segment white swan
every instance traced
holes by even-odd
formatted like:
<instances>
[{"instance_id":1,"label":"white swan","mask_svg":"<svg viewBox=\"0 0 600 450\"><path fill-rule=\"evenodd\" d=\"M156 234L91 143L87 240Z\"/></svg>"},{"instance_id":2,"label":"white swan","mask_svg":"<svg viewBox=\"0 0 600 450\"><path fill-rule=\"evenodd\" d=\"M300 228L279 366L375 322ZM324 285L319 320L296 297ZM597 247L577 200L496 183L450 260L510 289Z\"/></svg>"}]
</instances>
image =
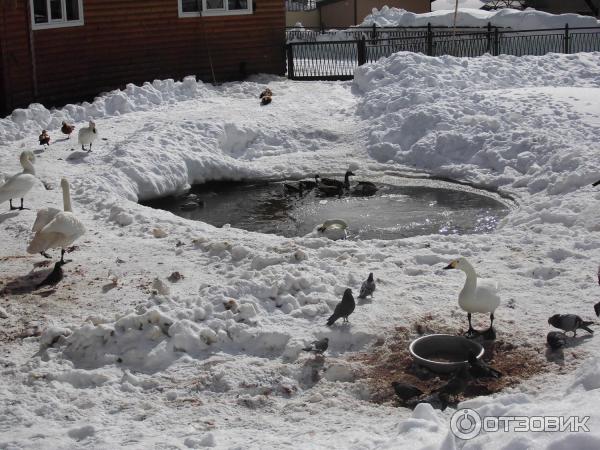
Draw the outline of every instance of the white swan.
<instances>
[{"instance_id":1,"label":"white swan","mask_svg":"<svg viewBox=\"0 0 600 450\"><path fill-rule=\"evenodd\" d=\"M314 229L319 236L324 236L332 240L346 239L347 235L347 229L348 225L344 220L338 219L331 219L325 221Z\"/></svg>"},{"instance_id":2,"label":"white swan","mask_svg":"<svg viewBox=\"0 0 600 450\"><path fill-rule=\"evenodd\" d=\"M498 285L496 281L492 279L488 279L478 278L473 266L463 257L451 261L444 269L459 269L466 273L466 280L463 288L459 294L458 301L460 307L468 313L469 328L466 334L470 336L476 335L471 323L471 313L490 313L490 327L488 331L493 336L493 330L494 312L500 303L500 297L498 293Z\"/></svg>"},{"instance_id":3,"label":"white swan","mask_svg":"<svg viewBox=\"0 0 600 450\"><path fill-rule=\"evenodd\" d=\"M5 203L8 199L10 206L10 210L18 209L23 210L23 198L32 188L38 181L35 175L35 169L33 165L35 158L34 154L30 151L23 151L20 156L20 161L23 171L14 175L6 180L6 182L0 186L0 203ZM12 202L13 198L21 198L21 208L13 207Z\"/></svg>"},{"instance_id":4,"label":"white swan","mask_svg":"<svg viewBox=\"0 0 600 450\"><path fill-rule=\"evenodd\" d=\"M54 208L46 208L39 210L33 228L36 233L27 248L27 252L31 254L40 253L45 254L45 251L52 248L61 248L61 257L60 261L64 263L64 257L65 249L67 248L80 237L84 234L86 230L83 224L72 212L70 195L69 184L66 178L62 178L61 185L63 192L63 196L64 212Z\"/></svg>"},{"instance_id":5,"label":"white swan","mask_svg":"<svg viewBox=\"0 0 600 450\"><path fill-rule=\"evenodd\" d=\"M84 146L89 144L89 148L88 152L91 152L92 145L93 141L97 138L98 135L95 123L90 120L88 127L83 127L79 130L78 135L78 143L82 146L82 150L85 150Z\"/></svg>"}]
</instances>

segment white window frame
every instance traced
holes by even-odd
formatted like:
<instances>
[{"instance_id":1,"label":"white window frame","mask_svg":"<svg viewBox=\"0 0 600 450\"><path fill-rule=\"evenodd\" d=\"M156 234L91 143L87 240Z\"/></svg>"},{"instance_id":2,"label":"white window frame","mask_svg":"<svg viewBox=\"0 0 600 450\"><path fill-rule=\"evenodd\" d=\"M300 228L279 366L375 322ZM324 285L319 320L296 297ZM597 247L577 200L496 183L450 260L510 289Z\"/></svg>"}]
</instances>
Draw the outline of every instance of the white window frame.
<instances>
[{"instance_id":1,"label":"white window frame","mask_svg":"<svg viewBox=\"0 0 600 450\"><path fill-rule=\"evenodd\" d=\"M247 15L253 14L253 0L247 0L248 4L248 9L240 10L228 10L228 0L223 0L224 8L220 9L213 9L207 10L206 5L206 0L202 0L202 11L196 12L183 12L182 7L182 0L177 0L178 6L178 17L181 18L197 17L224 16Z\"/></svg>"},{"instance_id":2,"label":"white window frame","mask_svg":"<svg viewBox=\"0 0 600 450\"><path fill-rule=\"evenodd\" d=\"M62 14L62 18L58 20L51 20L50 0L46 0L47 6L48 22L42 23L35 23L35 14L33 0L27 0L29 1L32 29L36 30L69 27L80 26L84 25L84 21L83 0L78 0L79 14L79 20L67 20L66 4L66 0L61 0Z\"/></svg>"}]
</instances>

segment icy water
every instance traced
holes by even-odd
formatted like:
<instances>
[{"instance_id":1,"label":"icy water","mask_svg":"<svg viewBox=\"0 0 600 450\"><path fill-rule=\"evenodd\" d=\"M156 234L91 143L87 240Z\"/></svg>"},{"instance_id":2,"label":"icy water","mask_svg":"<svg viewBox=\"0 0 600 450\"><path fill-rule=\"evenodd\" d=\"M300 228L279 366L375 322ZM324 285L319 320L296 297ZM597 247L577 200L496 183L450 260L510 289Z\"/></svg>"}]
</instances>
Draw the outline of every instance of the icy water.
<instances>
[{"instance_id":1,"label":"icy water","mask_svg":"<svg viewBox=\"0 0 600 450\"><path fill-rule=\"evenodd\" d=\"M471 191L427 186L400 186L376 183L380 190L371 196L318 197L315 190L302 196L284 194L283 183L261 183L255 184L222 182L194 186L190 192L191 196L171 197L143 202L144 205L169 211L179 216L208 223L218 227L228 224L241 229L287 236L303 236L311 232L315 226L328 219L343 219L350 225L348 230L350 239L392 239L431 234L460 234L493 232L500 219L509 213L510 207L491 196L478 194ZM182 206L191 200L200 201L205 206L189 211L183 210Z\"/></svg>"}]
</instances>

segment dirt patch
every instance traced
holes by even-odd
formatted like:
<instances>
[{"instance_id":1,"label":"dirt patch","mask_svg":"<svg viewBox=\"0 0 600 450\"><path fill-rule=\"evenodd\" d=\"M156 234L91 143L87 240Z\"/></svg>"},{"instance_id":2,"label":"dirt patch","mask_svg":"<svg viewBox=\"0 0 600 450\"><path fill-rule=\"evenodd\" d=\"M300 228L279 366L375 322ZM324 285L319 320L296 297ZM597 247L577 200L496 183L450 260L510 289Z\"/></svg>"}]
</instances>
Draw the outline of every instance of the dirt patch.
<instances>
[{"instance_id":1,"label":"dirt patch","mask_svg":"<svg viewBox=\"0 0 600 450\"><path fill-rule=\"evenodd\" d=\"M391 384L394 381L414 385L427 394L446 384L453 374L437 374L414 364L408 350L410 342L420 336L433 333L456 334L456 329L436 321L429 315L413 323L412 329L397 327L385 341L367 353L359 353L353 359L361 363L364 369L364 377L371 388L371 401L379 404L400 405ZM485 352L483 359L487 364L501 372L503 376L498 379L479 379L470 381L463 394L455 399L459 401L482 395L488 395L519 383L545 370L550 364L544 354L545 348L541 343L539 348L527 347L500 339L494 341L477 341L484 346Z\"/></svg>"}]
</instances>

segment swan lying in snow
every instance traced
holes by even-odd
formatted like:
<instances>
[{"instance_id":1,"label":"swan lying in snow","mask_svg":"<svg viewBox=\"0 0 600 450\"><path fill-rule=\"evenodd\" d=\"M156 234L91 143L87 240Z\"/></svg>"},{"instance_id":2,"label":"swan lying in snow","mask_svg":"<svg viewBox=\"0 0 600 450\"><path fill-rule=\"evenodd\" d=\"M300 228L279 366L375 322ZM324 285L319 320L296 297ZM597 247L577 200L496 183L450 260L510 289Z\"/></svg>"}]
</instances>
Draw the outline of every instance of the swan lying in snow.
<instances>
[{"instance_id":1,"label":"swan lying in snow","mask_svg":"<svg viewBox=\"0 0 600 450\"><path fill-rule=\"evenodd\" d=\"M82 150L85 150L85 145L89 145L88 152L91 152L92 145L93 141L97 138L98 135L96 127L94 122L90 120L89 122L89 126L81 128L78 133L78 143L82 146Z\"/></svg>"},{"instance_id":2,"label":"swan lying in snow","mask_svg":"<svg viewBox=\"0 0 600 450\"><path fill-rule=\"evenodd\" d=\"M452 261L443 269L459 269L466 273L466 280L463 288L459 294L458 301L460 307L468 313L469 328L465 336L472 337L476 334L471 323L471 313L490 313L490 328L483 334L488 336L493 337L494 333L493 328L494 312L500 303L500 297L498 293L498 285L495 280L489 279L478 278L473 267L465 258L461 257Z\"/></svg>"},{"instance_id":3,"label":"swan lying in snow","mask_svg":"<svg viewBox=\"0 0 600 450\"><path fill-rule=\"evenodd\" d=\"M34 154L30 151L23 151L20 156L20 161L23 171L10 177L0 188L0 204L8 200L9 200L10 210L18 209L23 210L23 198L37 182L37 179L35 175L35 169L33 165L35 158ZM13 207L12 202L13 198L21 198L21 204L20 208Z\"/></svg>"},{"instance_id":4,"label":"swan lying in snow","mask_svg":"<svg viewBox=\"0 0 600 450\"><path fill-rule=\"evenodd\" d=\"M52 248L61 248L61 257L60 261L64 263L64 257L65 249L67 248L80 237L84 234L86 230L83 224L72 212L69 184L66 178L62 178L61 185L63 192L63 197L64 211L54 208L46 208L39 210L32 229L36 233L34 237L27 248L27 252L31 254L40 253L46 256L45 251Z\"/></svg>"}]
</instances>

